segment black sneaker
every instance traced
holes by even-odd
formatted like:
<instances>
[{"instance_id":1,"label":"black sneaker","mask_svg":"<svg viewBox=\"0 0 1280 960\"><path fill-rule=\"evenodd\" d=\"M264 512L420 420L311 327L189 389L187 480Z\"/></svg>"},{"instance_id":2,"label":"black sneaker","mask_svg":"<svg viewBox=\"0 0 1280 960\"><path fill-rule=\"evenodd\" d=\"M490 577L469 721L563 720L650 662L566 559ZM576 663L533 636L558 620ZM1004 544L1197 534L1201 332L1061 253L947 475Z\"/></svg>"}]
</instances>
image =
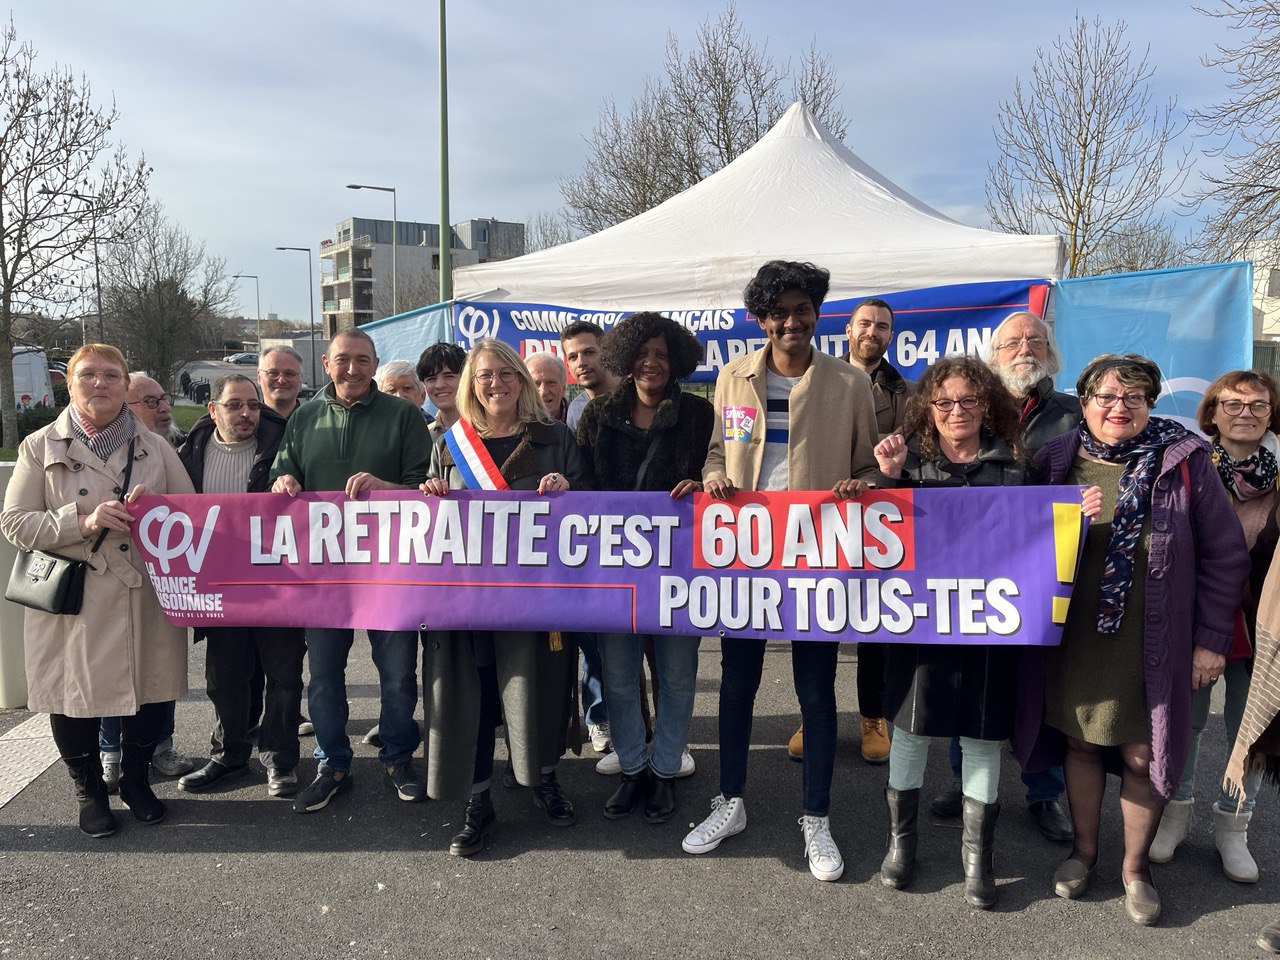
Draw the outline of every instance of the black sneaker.
<instances>
[{"instance_id":1,"label":"black sneaker","mask_svg":"<svg viewBox=\"0 0 1280 960\"><path fill-rule=\"evenodd\" d=\"M336 771L329 767L321 765L312 784L298 794L293 803L294 812L309 813L321 810L337 795L350 789L352 777L348 771L339 778Z\"/></svg>"},{"instance_id":2,"label":"black sneaker","mask_svg":"<svg viewBox=\"0 0 1280 960\"><path fill-rule=\"evenodd\" d=\"M425 799L425 782L414 768L411 759L405 759L386 769L387 779L396 790L399 799L408 802L419 802Z\"/></svg>"}]
</instances>

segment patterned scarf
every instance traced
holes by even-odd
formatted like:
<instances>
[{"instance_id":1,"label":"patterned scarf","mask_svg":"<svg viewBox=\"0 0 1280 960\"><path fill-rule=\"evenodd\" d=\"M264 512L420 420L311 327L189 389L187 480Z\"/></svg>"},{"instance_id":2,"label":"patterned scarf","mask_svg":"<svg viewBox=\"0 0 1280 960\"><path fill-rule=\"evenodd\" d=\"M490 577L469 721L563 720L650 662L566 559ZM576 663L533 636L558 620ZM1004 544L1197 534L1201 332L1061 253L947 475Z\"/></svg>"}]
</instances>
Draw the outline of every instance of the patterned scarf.
<instances>
[{"instance_id":1,"label":"patterned scarf","mask_svg":"<svg viewBox=\"0 0 1280 960\"><path fill-rule=\"evenodd\" d=\"M78 411L72 405L71 410L72 433L79 439L97 456L104 462L135 433L134 416L126 404L118 416L109 424L99 429L81 417Z\"/></svg>"},{"instance_id":2,"label":"patterned scarf","mask_svg":"<svg viewBox=\"0 0 1280 960\"><path fill-rule=\"evenodd\" d=\"M1277 459L1271 450L1261 445L1251 456L1235 461L1221 444L1219 439L1215 439L1213 445L1213 459L1223 484L1241 501L1249 500L1270 492L1276 485L1278 470Z\"/></svg>"},{"instance_id":3,"label":"patterned scarf","mask_svg":"<svg viewBox=\"0 0 1280 960\"><path fill-rule=\"evenodd\" d=\"M1120 630L1134 574L1134 555L1150 500L1152 484L1163 448L1189 434L1187 430L1175 421L1152 416L1147 426L1136 436L1117 444L1105 444L1090 433L1086 424L1082 424L1081 443L1086 453L1102 461L1127 464L1118 484L1118 494L1101 587L1097 623L1099 633L1114 634Z\"/></svg>"}]
</instances>

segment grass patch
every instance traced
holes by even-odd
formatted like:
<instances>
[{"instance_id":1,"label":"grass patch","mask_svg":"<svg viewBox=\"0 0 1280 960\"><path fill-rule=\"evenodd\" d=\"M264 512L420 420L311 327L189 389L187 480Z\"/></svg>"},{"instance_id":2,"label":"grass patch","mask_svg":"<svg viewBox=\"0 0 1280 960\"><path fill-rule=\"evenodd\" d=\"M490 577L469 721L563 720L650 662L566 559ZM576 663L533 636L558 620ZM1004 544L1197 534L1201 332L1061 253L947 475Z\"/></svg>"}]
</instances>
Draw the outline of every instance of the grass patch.
<instances>
[{"instance_id":1,"label":"grass patch","mask_svg":"<svg viewBox=\"0 0 1280 960\"><path fill-rule=\"evenodd\" d=\"M208 410L203 406L192 406L182 405L173 407L172 412L174 421L182 431L189 432L192 427Z\"/></svg>"},{"instance_id":2,"label":"grass patch","mask_svg":"<svg viewBox=\"0 0 1280 960\"><path fill-rule=\"evenodd\" d=\"M0 448L0 462L16 462L17 452L16 448Z\"/></svg>"}]
</instances>

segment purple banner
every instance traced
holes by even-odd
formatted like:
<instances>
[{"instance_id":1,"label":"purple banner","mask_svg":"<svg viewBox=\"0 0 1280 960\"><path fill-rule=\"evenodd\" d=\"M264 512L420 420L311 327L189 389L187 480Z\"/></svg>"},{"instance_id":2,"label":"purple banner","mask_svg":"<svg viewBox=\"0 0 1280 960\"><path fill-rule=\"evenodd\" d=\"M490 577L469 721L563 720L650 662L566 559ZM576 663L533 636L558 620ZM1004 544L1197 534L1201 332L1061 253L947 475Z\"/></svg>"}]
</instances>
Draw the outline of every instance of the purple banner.
<instances>
[{"instance_id":1,"label":"purple banner","mask_svg":"<svg viewBox=\"0 0 1280 960\"><path fill-rule=\"evenodd\" d=\"M725 503L700 494L678 501L659 493L457 493L441 498L382 492L354 501L342 493L152 496L134 504L134 538L166 615L178 625L595 631L690 634L813 640L1053 645L1059 643L1085 528L1078 486L873 491L855 501L837 501L828 493L742 494Z\"/></svg>"}]
</instances>

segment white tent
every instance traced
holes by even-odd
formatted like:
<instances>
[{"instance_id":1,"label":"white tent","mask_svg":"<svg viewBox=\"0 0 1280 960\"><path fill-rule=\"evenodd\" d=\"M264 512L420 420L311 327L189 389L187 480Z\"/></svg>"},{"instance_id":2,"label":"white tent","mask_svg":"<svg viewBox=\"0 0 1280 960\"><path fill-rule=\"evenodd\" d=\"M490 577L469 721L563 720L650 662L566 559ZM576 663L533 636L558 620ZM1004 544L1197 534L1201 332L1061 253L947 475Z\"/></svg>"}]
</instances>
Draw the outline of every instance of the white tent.
<instances>
[{"instance_id":1,"label":"white tent","mask_svg":"<svg viewBox=\"0 0 1280 960\"><path fill-rule=\"evenodd\" d=\"M455 274L455 296L460 299L527 302L623 310L740 307L742 287L764 261L774 258L811 261L832 271L831 300L934 286L1000 280L1060 278L1065 253L1060 237L1004 234L965 226L937 212L882 176L831 135L803 106L797 102L757 144L722 170L651 210L592 236L518 258L460 268Z\"/></svg>"}]
</instances>

